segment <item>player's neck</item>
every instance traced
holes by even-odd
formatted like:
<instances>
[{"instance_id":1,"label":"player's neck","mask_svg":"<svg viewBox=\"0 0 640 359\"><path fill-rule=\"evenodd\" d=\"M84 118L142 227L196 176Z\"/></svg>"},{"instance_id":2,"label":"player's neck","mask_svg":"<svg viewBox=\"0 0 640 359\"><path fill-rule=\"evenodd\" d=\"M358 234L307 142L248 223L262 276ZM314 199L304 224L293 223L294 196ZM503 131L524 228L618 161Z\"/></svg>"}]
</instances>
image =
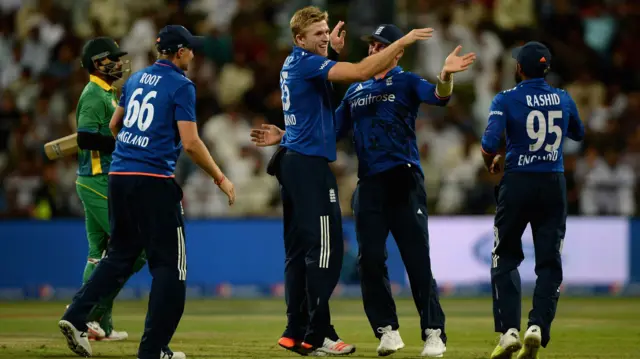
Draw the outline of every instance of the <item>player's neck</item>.
<instances>
[{"instance_id":1,"label":"player's neck","mask_svg":"<svg viewBox=\"0 0 640 359\"><path fill-rule=\"evenodd\" d=\"M103 74L98 73L93 75L103 81L110 86L114 85L113 84L116 80L108 76L103 75Z\"/></svg>"},{"instance_id":2,"label":"player's neck","mask_svg":"<svg viewBox=\"0 0 640 359\"><path fill-rule=\"evenodd\" d=\"M397 65L393 65L393 67L389 68L378 74L373 77L377 80L384 78L388 72L392 70Z\"/></svg>"}]
</instances>

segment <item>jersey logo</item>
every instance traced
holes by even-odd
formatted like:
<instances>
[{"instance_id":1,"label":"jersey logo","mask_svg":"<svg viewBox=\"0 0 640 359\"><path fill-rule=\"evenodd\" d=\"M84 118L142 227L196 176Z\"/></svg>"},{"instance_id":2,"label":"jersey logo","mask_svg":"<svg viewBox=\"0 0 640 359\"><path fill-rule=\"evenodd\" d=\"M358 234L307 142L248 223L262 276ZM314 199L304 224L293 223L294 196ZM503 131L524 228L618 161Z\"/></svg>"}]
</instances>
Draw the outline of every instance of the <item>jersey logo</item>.
<instances>
[{"instance_id":1,"label":"jersey logo","mask_svg":"<svg viewBox=\"0 0 640 359\"><path fill-rule=\"evenodd\" d=\"M117 105L116 101L112 99L112 104L115 109L117 106Z\"/></svg>"},{"instance_id":2,"label":"jersey logo","mask_svg":"<svg viewBox=\"0 0 640 359\"><path fill-rule=\"evenodd\" d=\"M386 86L391 86L393 84L392 81L392 77L389 77L386 81Z\"/></svg>"},{"instance_id":3,"label":"jersey logo","mask_svg":"<svg viewBox=\"0 0 640 359\"><path fill-rule=\"evenodd\" d=\"M355 92L359 91L363 89L363 85L362 84L358 84L358 85L355 90Z\"/></svg>"},{"instance_id":4,"label":"jersey logo","mask_svg":"<svg viewBox=\"0 0 640 359\"><path fill-rule=\"evenodd\" d=\"M333 188L332 187L329 191L329 198L331 203L335 203L337 201L337 197Z\"/></svg>"},{"instance_id":5,"label":"jersey logo","mask_svg":"<svg viewBox=\"0 0 640 359\"><path fill-rule=\"evenodd\" d=\"M327 60L320 66L319 70L323 70L331 61L332 60Z\"/></svg>"},{"instance_id":6,"label":"jersey logo","mask_svg":"<svg viewBox=\"0 0 640 359\"><path fill-rule=\"evenodd\" d=\"M392 93L390 94L383 94L375 95L370 93L368 94L350 101L350 105L352 109L354 109L360 106L367 106L375 103L382 102L395 102L396 95Z\"/></svg>"}]
</instances>

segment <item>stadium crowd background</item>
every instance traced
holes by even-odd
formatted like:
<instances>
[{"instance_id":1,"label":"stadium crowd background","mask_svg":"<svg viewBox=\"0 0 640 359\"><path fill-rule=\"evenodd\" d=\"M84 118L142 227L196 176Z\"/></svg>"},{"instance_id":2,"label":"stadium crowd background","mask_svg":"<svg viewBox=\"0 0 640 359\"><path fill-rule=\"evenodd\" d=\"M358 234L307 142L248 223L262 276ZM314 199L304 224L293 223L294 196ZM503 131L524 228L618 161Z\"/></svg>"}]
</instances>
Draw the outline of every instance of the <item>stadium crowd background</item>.
<instances>
[{"instance_id":1,"label":"stadium crowd background","mask_svg":"<svg viewBox=\"0 0 640 359\"><path fill-rule=\"evenodd\" d=\"M184 207L188 218L207 218L225 216L278 216L280 209L277 181L265 173L266 164L274 148L258 149L250 142L249 129L268 122L283 126L278 72L292 45L287 21L295 10L306 5L316 5L329 10L331 28L339 19L346 22L347 46L340 58L358 62L367 53L367 45L358 38L373 31L378 23L394 23L406 30L420 25L437 29L433 38L406 51L400 65L433 81L445 57L459 43L465 52L475 51L479 57L471 70L455 75L454 97L446 109L424 106L418 121L418 136L431 214L492 214L494 209L494 187L500 177L489 176L483 167L479 145L493 95L514 86L514 61L510 55L511 48L531 39L545 42L553 52L552 69L546 79L553 85L568 90L575 100L588 133L585 141L580 144L567 140L564 151L570 210L571 215L638 215L640 162L640 47L636 38L640 31L640 2L633 0L467 0L449 1L427 0L294 0L286 1L246 0L206 0L176 1L154 0L0 0L2 15L0 23L0 211L2 218L24 218L81 217L84 212L75 191L76 163L74 157L50 163L43 154L43 143L75 132L75 105L88 78L78 59L83 44L88 38L104 35L114 37L128 54L134 72L155 61L154 40L159 29L167 23L180 24L208 38L205 51L197 56L188 75L197 84L197 113L202 137L229 178L234 182L238 196L235 207L228 208L225 197L208 177L183 154L175 176L184 189ZM357 182L357 162L350 141L342 141L333 168L338 177L342 209L345 215L351 215L350 199Z\"/></svg>"}]
</instances>

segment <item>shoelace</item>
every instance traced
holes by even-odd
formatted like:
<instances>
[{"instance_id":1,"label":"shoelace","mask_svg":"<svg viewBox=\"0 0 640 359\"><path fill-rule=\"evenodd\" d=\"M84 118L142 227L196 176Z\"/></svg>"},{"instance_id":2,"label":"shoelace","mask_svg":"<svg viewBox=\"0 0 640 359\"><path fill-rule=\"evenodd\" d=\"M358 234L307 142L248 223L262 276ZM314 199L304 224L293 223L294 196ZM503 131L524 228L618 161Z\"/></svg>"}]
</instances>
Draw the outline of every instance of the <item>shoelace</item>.
<instances>
[{"instance_id":1,"label":"shoelace","mask_svg":"<svg viewBox=\"0 0 640 359\"><path fill-rule=\"evenodd\" d=\"M429 344L438 344L439 342L441 330L432 330L429 334L426 340L426 343Z\"/></svg>"},{"instance_id":2,"label":"shoelace","mask_svg":"<svg viewBox=\"0 0 640 359\"><path fill-rule=\"evenodd\" d=\"M388 326L384 327L379 327L377 328L377 332L383 334L387 333L391 333L392 332L392 328L391 326Z\"/></svg>"}]
</instances>

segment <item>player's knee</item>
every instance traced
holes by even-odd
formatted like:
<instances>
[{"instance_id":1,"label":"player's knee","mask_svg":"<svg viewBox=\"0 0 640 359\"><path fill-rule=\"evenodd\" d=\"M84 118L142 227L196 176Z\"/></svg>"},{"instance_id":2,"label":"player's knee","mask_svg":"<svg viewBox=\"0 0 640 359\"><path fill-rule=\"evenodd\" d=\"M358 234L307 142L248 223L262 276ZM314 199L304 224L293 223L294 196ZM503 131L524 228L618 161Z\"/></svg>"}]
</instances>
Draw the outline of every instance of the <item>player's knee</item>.
<instances>
[{"instance_id":1,"label":"player's knee","mask_svg":"<svg viewBox=\"0 0 640 359\"><path fill-rule=\"evenodd\" d=\"M137 273L138 272L145 266L146 262L146 258L142 256L140 256L135 262L133 266L133 273Z\"/></svg>"},{"instance_id":2,"label":"player's knee","mask_svg":"<svg viewBox=\"0 0 640 359\"><path fill-rule=\"evenodd\" d=\"M99 261L104 256L105 248L100 248L102 247L90 245L89 249L88 258L92 259L96 259Z\"/></svg>"},{"instance_id":3,"label":"player's knee","mask_svg":"<svg viewBox=\"0 0 640 359\"><path fill-rule=\"evenodd\" d=\"M517 260L515 259L498 257L494 256L492 259L491 277L495 277L504 275L508 275L515 270L517 270L522 260Z\"/></svg>"},{"instance_id":4,"label":"player's knee","mask_svg":"<svg viewBox=\"0 0 640 359\"><path fill-rule=\"evenodd\" d=\"M155 282L166 282L164 283L173 282L184 282L186 279L186 268L173 268L162 265L157 266L150 266L150 272Z\"/></svg>"},{"instance_id":5,"label":"player's knee","mask_svg":"<svg viewBox=\"0 0 640 359\"><path fill-rule=\"evenodd\" d=\"M386 267L386 258L384 253L377 253L370 251L362 251L358 257L358 266L363 274L369 273L382 272Z\"/></svg>"}]
</instances>

